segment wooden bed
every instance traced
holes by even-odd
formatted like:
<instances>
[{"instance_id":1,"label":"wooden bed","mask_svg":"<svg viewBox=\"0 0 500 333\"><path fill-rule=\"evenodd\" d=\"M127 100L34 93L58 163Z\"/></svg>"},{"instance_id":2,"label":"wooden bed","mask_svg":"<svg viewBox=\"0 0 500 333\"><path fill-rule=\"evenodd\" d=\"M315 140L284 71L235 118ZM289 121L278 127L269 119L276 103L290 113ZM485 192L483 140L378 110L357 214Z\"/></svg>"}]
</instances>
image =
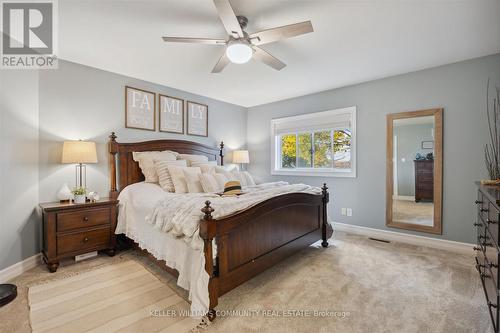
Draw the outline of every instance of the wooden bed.
<instances>
[{"instance_id":1,"label":"wooden bed","mask_svg":"<svg viewBox=\"0 0 500 333\"><path fill-rule=\"evenodd\" d=\"M322 247L326 247L333 231L327 220L327 205L329 201L328 189L324 183L321 195L298 193L282 195L272 198L244 211L216 220L212 218L213 209L208 201L200 208L204 215L200 222L200 235L204 241L205 268L210 277L209 285L210 305L209 317L212 321L215 317L214 309L218 303L218 297L224 294L282 260L322 238ZM135 143L118 143L114 132L109 136L110 172L111 185L110 198L117 198L120 191L128 185L145 180L137 162L132 159L132 152L171 150L184 154L192 154L205 155L211 160L219 161L223 166L223 142L218 149L194 142L178 140L159 140ZM214 265L212 242L215 238L218 253ZM166 270L175 274L175 270L167 267Z\"/></svg>"}]
</instances>

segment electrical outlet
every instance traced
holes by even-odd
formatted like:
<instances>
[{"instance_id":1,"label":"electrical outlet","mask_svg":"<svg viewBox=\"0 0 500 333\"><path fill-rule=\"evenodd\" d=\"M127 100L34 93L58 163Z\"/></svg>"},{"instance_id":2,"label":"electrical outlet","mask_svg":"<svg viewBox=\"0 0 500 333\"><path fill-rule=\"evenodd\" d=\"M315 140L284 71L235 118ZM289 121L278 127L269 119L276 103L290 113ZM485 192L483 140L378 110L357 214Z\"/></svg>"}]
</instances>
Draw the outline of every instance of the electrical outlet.
<instances>
[{"instance_id":1,"label":"electrical outlet","mask_svg":"<svg viewBox=\"0 0 500 333\"><path fill-rule=\"evenodd\" d=\"M346 208L341 208L341 214L342 216L346 216L347 214Z\"/></svg>"},{"instance_id":2,"label":"electrical outlet","mask_svg":"<svg viewBox=\"0 0 500 333\"><path fill-rule=\"evenodd\" d=\"M347 216L351 217L352 215L352 208L347 208L346 212L347 210Z\"/></svg>"}]
</instances>

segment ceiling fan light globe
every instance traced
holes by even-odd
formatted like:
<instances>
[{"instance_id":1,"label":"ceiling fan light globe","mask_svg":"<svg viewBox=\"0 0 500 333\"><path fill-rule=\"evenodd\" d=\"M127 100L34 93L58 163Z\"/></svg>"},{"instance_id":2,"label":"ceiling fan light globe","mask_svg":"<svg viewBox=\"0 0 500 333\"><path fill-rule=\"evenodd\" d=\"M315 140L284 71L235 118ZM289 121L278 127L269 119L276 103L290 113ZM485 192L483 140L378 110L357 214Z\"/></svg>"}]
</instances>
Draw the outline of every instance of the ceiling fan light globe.
<instances>
[{"instance_id":1,"label":"ceiling fan light globe","mask_svg":"<svg viewBox=\"0 0 500 333\"><path fill-rule=\"evenodd\" d=\"M242 64L248 62L252 58L253 52L252 48L246 43L242 42L232 42L227 46L226 51L226 55L231 62L237 64Z\"/></svg>"}]
</instances>

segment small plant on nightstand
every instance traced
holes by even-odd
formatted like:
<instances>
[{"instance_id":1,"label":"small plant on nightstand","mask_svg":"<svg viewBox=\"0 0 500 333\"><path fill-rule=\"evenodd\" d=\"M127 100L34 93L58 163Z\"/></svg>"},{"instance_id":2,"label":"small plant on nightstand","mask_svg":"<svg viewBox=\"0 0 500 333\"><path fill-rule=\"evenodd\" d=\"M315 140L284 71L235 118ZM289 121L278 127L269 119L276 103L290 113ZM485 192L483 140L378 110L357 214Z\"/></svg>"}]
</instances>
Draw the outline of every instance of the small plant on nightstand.
<instances>
[{"instance_id":1,"label":"small plant on nightstand","mask_svg":"<svg viewBox=\"0 0 500 333\"><path fill-rule=\"evenodd\" d=\"M72 192L74 196L74 203L81 204L85 203L86 201L86 189L83 187L76 187Z\"/></svg>"}]
</instances>

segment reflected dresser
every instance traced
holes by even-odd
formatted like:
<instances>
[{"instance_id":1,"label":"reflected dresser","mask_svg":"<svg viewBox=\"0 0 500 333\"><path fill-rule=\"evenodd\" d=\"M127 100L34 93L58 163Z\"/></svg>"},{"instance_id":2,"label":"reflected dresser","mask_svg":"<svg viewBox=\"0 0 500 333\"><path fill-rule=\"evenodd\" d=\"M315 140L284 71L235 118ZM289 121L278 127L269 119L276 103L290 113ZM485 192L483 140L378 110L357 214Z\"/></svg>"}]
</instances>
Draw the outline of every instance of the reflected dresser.
<instances>
[{"instance_id":1,"label":"reflected dresser","mask_svg":"<svg viewBox=\"0 0 500 333\"><path fill-rule=\"evenodd\" d=\"M498 307L499 303L499 290L500 288L498 270L499 254L499 237L500 205L500 186L484 186L477 182L478 190L476 203L477 207L477 218L474 224L477 234L477 244L475 248L476 256L476 268L480 276L492 322L494 328L494 332L499 332L499 311Z\"/></svg>"},{"instance_id":2,"label":"reflected dresser","mask_svg":"<svg viewBox=\"0 0 500 333\"><path fill-rule=\"evenodd\" d=\"M415 172L415 202L426 201L433 201L434 189L434 160L414 160Z\"/></svg>"}]
</instances>

